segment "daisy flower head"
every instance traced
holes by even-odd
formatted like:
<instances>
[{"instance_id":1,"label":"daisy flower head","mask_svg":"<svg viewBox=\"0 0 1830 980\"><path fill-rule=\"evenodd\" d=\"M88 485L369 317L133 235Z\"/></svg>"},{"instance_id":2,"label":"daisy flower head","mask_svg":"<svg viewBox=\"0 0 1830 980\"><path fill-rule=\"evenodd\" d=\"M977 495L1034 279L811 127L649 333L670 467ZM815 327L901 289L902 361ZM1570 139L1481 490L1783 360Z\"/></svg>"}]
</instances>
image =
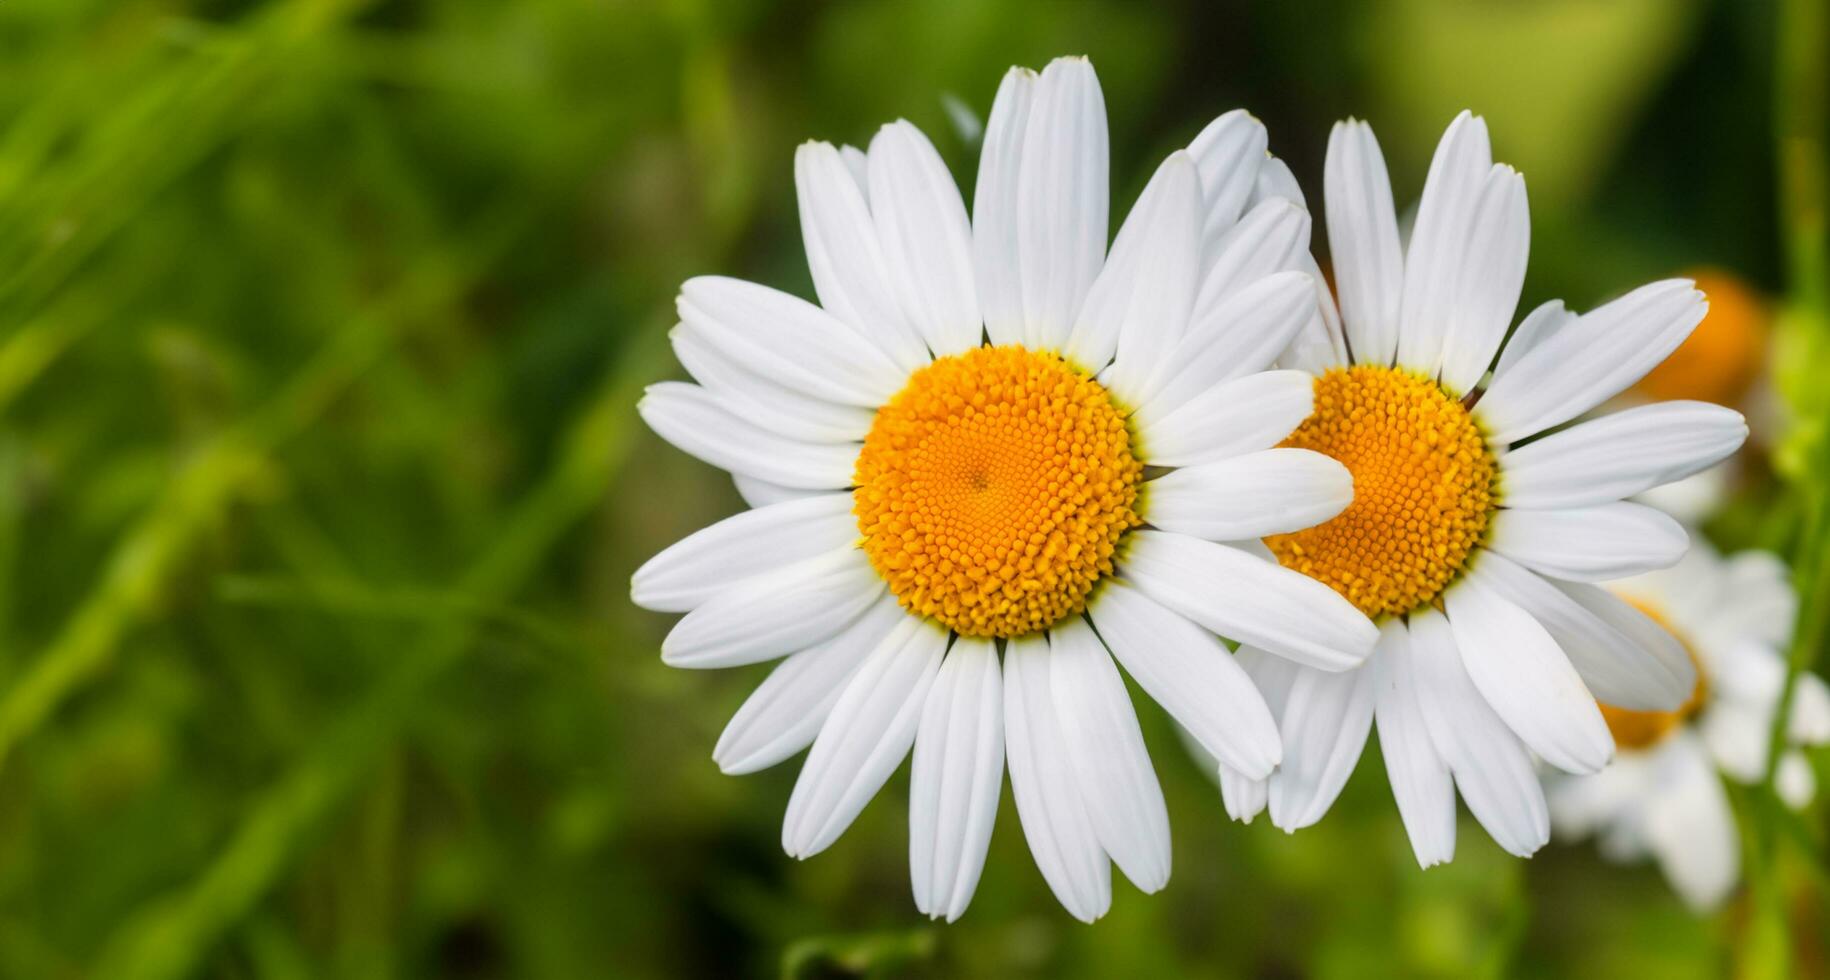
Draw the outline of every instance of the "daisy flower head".
<instances>
[{"instance_id":1,"label":"daisy flower head","mask_svg":"<svg viewBox=\"0 0 1830 980\"><path fill-rule=\"evenodd\" d=\"M1784 565L1768 552L1744 552L1725 559L1701 543L1673 567L1609 584L1610 590L1660 623L1679 640L1696 665L1697 680L1689 698L1675 711L1639 711L1603 704L1601 709L1619 749L1615 760L1596 775L1549 777L1547 791L1553 828L1561 838L1596 837L1604 857L1622 861L1655 859L1678 895L1700 913L1717 907L1732 890L1739 877L1739 838L1721 776L1750 785L1765 776L1773 722L1784 688L1786 665L1781 652L1790 636L1798 604ZM1814 771L1799 747L1830 743L1830 691L1819 677L1805 672L1794 686L1776 787L1786 804L1801 809L1815 793Z\"/></svg>"},{"instance_id":2,"label":"daisy flower head","mask_svg":"<svg viewBox=\"0 0 1830 980\"><path fill-rule=\"evenodd\" d=\"M1286 752L1269 780L1219 767L1229 814L1247 820L1268 806L1273 824L1290 831L1318 821L1339 793L1376 721L1390 782L1417 858L1426 867L1454 855L1456 790L1498 844L1527 856L1549 839L1548 813L1532 757L1569 772L1595 773L1615 750L1595 697L1625 707L1668 711L1689 697L1695 675L1679 644L1647 617L1594 583L1671 565L1688 546L1685 530L1662 513L1624 498L1695 472L1733 452L1747 432L1739 413L1699 402L1663 402L1564 426L1640 378L1679 344L1702 317L1706 301L1687 280L1655 282L1579 316L1553 301L1529 313L1508 336L1524 275L1530 235L1525 184L1515 169L1492 161L1485 121L1465 112L1450 125L1430 165L1410 240L1402 243L1385 165L1371 128L1353 120L1335 126L1325 167L1325 213L1339 296L1339 331L1310 331L1286 356L1315 379L1315 410L1285 443L1337 458L1354 474L1355 498L1344 512L1318 526L1265 538L1275 561L1330 585L1381 630L1375 654L1356 669L1332 671L1244 646L1239 653L1278 718Z\"/></svg>"},{"instance_id":3,"label":"daisy flower head","mask_svg":"<svg viewBox=\"0 0 1830 980\"><path fill-rule=\"evenodd\" d=\"M782 843L798 859L830 847L913 748L909 811L911 879L918 908L949 921L965 911L981 871L1006 766L1023 830L1045 880L1071 914L1091 922L1109 907L1112 863L1146 893L1163 887L1171 869L1166 809L1119 667L1229 767L1262 778L1281 758L1276 725L1257 689L1215 634L1331 670L1361 662L1378 631L1327 586L1224 543L1297 530L1338 513L1352 497L1348 471L1322 454L1277 446L1312 409L1312 385L1302 372L1265 370L1317 313L1306 214L1265 152L1264 127L1243 112L1223 116L1158 168L1108 249L1108 153L1104 101L1091 64L1062 58L1039 73L1014 68L1002 81L987 125L971 215L934 146L907 121L883 126L865 151L807 143L794 161L803 235L819 304L736 279L694 278L682 288L673 347L695 381L652 386L639 408L651 429L682 450L731 473L751 509L691 535L642 566L631 584L636 603L685 615L663 641L663 661L686 668L729 667L783 658L722 733L713 758L729 774L762 770L811 746L788 804Z\"/></svg>"}]
</instances>

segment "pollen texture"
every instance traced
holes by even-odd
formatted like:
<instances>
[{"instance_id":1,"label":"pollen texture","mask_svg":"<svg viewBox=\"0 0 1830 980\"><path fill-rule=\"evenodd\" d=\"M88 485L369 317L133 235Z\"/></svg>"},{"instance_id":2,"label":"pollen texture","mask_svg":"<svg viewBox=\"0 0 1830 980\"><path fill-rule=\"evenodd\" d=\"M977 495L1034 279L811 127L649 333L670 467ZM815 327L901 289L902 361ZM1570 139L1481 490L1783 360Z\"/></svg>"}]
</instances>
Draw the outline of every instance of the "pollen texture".
<instances>
[{"instance_id":1,"label":"pollen texture","mask_svg":"<svg viewBox=\"0 0 1830 980\"><path fill-rule=\"evenodd\" d=\"M1601 713L1620 750L1641 750L1655 746L1700 711L1708 692L1707 681L1700 662L1682 632L1676 630L1656 605L1630 596L1622 596L1625 600L1650 617L1681 643L1696 670L1696 682L1690 697L1673 712L1647 711L1624 709L1598 701Z\"/></svg>"},{"instance_id":2,"label":"pollen texture","mask_svg":"<svg viewBox=\"0 0 1830 980\"><path fill-rule=\"evenodd\" d=\"M1407 613L1434 602L1467 563L1485 531L1495 504L1495 462L1468 410L1433 381L1390 367L1362 365L1335 369L1315 379L1314 411L1283 445L1317 451L1339 460L1353 474L1354 500L1345 511L1319 526L1266 539L1281 563L1328 584L1371 618Z\"/></svg>"},{"instance_id":3,"label":"pollen texture","mask_svg":"<svg viewBox=\"0 0 1830 980\"><path fill-rule=\"evenodd\" d=\"M879 411L856 463L854 505L865 552L904 608L970 636L1013 637L1041 630L1082 609L1095 582L1112 572L1112 555L1121 535L1141 523L1133 508L1143 467L1132 455L1126 423L1103 387L1053 354L1002 345L945 357L911 375L908 385Z\"/></svg>"}]
</instances>

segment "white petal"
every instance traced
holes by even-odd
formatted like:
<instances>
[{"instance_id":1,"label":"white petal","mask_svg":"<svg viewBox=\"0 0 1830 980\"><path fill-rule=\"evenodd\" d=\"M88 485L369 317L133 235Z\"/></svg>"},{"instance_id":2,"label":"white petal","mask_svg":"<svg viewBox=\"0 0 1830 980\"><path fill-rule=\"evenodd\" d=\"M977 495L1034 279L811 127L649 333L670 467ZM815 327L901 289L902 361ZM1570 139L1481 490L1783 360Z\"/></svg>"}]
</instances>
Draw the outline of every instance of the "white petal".
<instances>
[{"instance_id":1,"label":"white petal","mask_svg":"<svg viewBox=\"0 0 1830 980\"><path fill-rule=\"evenodd\" d=\"M1665 753L1658 805L1647 808L1645 830L1649 845L1673 887L1693 910L1700 913L1715 909L1727 898L1739 877L1740 840L1725 790L1702 751Z\"/></svg>"},{"instance_id":2,"label":"white petal","mask_svg":"<svg viewBox=\"0 0 1830 980\"><path fill-rule=\"evenodd\" d=\"M884 126L871 142L869 171L871 210L891 281L896 287L901 306L928 346L937 355L955 354L978 345L983 331L974 272L970 224L960 192L932 143L911 123L900 121Z\"/></svg>"},{"instance_id":3,"label":"white petal","mask_svg":"<svg viewBox=\"0 0 1830 980\"><path fill-rule=\"evenodd\" d=\"M1672 565L1682 556L1690 538L1679 523L1653 508L1630 502L1617 502L1590 507L1553 510L1502 509L1494 518L1490 540L1492 549L1544 575L1574 581L1606 581Z\"/></svg>"},{"instance_id":4,"label":"white petal","mask_svg":"<svg viewBox=\"0 0 1830 980\"><path fill-rule=\"evenodd\" d=\"M776 434L800 441L819 443L861 442L871 427L875 414L866 408L821 400L798 392L749 370L700 334L679 327L669 334L676 354L684 367L730 412Z\"/></svg>"},{"instance_id":5,"label":"white petal","mask_svg":"<svg viewBox=\"0 0 1830 980\"><path fill-rule=\"evenodd\" d=\"M1370 652L1379 633L1372 623L1345 599L1322 582L1230 547L1178 534L1144 530L1131 534L1120 570L1150 597L1214 632L1323 670L1343 670L1360 664Z\"/></svg>"},{"instance_id":6,"label":"white petal","mask_svg":"<svg viewBox=\"0 0 1830 980\"><path fill-rule=\"evenodd\" d=\"M1313 410L1314 378L1304 371L1278 370L1245 375L1213 386L1160 417L1134 419L1137 440L1133 447L1139 458L1157 466L1189 466L1233 457L1275 446L1297 428Z\"/></svg>"},{"instance_id":7,"label":"white petal","mask_svg":"<svg viewBox=\"0 0 1830 980\"><path fill-rule=\"evenodd\" d=\"M1154 893L1167 884L1171 865L1169 825L1164 799L1125 685L1104 646L1084 620L1073 617L1050 631L1050 675L1056 712L1087 811L1101 846L1131 881L1144 893Z\"/></svg>"},{"instance_id":8,"label":"white petal","mask_svg":"<svg viewBox=\"0 0 1830 980\"><path fill-rule=\"evenodd\" d=\"M839 837L900 764L914 741L928 691L938 671L948 635L933 624L908 616L868 656L845 687L807 757L790 798L784 822L782 843L787 854L802 860L825 849Z\"/></svg>"},{"instance_id":9,"label":"white petal","mask_svg":"<svg viewBox=\"0 0 1830 980\"><path fill-rule=\"evenodd\" d=\"M1505 343L1493 371L1494 382L1508 373L1521 357L1543 343L1549 338L1578 320L1578 316L1568 311L1561 300L1550 300L1533 309L1519 324Z\"/></svg>"},{"instance_id":10,"label":"white petal","mask_svg":"<svg viewBox=\"0 0 1830 980\"><path fill-rule=\"evenodd\" d=\"M1788 738L1799 744L1814 746L1830 742L1830 688L1818 675L1800 672L1795 684L1788 723Z\"/></svg>"},{"instance_id":11,"label":"white petal","mask_svg":"<svg viewBox=\"0 0 1830 980\"><path fill-rule=\"evenodd\" d=\"M1581 317L1577 321L1553 333L1516 361L1505 374L1496 378L1480 401L1477 414L1491 431L1494 444L1505 445L1572 419L1639 380L1686 339L1707 310L1706 300L1688 280L1669 280L1642 287Z\"/></svg>"},{"instance_id":12,"label":"white petal","mask_svg":"<svg viewBox=\"0 0 1830 980\"><path fill-rule=\"evenodd\" d=\"M1275 448L1176 470L1143 485L1139 511L1153 527L1215 541L1231 541L1297 531L1322 523L1340 513L1353 499L1352 475L1341 463L1322 454L1300 449Z\"/></svg>"},{"instance_id":13,"label":"white petal","mask_svg":"<svg viewBox=\"0 0 1830 980\"><path fill-rule=\"evenodd\" d=\"M830 495L831 490L814 490L786 487L735 472L732 476L734 486L742 500L754 509L810 497Z\"/></svg>"},{"instance_id":14,"label":"white petal","mask_svg":"<svg viewBox=\"0 0 1830 980\"><path fill-rule=\"evenodd\" d=\"M1396 803L1419 865L1426 868L1451 860L1455 851L1456 821L1453 784L1448 764L1432 743L1420 705L1420 688L1409 634L1401 620L1391 619L1382 626L1380 643L1362 670L1375 673L1375 711L1382 753Z\"/></svg>"},{"instance_id":15,"label":"white petal","mask_svg":"<svg viewBox=\"0 0 1830 980\"><path fill-rule=\"evenodd\" d=\"M1758 782L1764 775L1769 747L1771 708L1766 706L1757 707L1729 700L1718 699L1701 715L1698 724L1699 731L1716 763L1726 774L1740 782L1750 784Z\"/></svg>"},{"instance_id":16,"label":"white petal","mask_svg":"<svg viewBox=\"0 0 1830 980\"><path fill-rule=\"evenodd\" d=\"M1248 824L1267 808L1268 797L1268 778L1250 778L1222 763L1216 763L1223 804L1230 819Z\"/></svg>"},{"instance_id":17,"label":"white petal","mask_svg":"<svg viewBox=\"0 0 1830 980\"><path fill-rule=\"evenodd\" d=\"M1311 224L1309 213L1299 205L1280 198L1265 201L1257 205L1209 246L1194 310L1196 324L1207 321L1215 310L1241 290L1274 272L1307 270L1310 264L1303 259L1308 253Z\"/></svg>"},{"instance_id":18,"label":"white petal","mask_svg":"<svg viewBox=\"0 0 1830 980\"><path fill-rule=\"evenodd\" d=\"M1467 673L1483 697L1525 744L1551 765L1580 775L1599 771L1613 755L1614 741L1593 697L1553 638L1531 615L1488 586L1478 568L1444 594L1447 615Z\"/></svg>"},{"instance_id":19,"label":"white petal","mask_svg":"<svg viewBox=\"0 0 1830 980\"><path fill-rule=\"evenodd\" d=\"M784 486L806 489L840 489L850 486L859 444L810 443L791 439L763 429L735 415L703 387L683 382L661 382L649 387L637 407L639 414L655 433L680 450L721 469Z\"/></svg>"},{"instance_id":20,"label":"white petal","mask_svg":"<svg viewBox=\"0 0 1830 980\"><path fill-rule=\"evenodd\" d=\"M997 810L1004 770L1004 728L1002 678L993 641L961 637L947 654L926 701L913 753L909 808L911 881L918 909L932 918L958 919L970 903L982 870Z\"/></svg>"},{"instance_id":21,"label":"white petal","mask_svg":"<svg viewBox=\"0 0 1830 980\"><path fill-rule=\"evenodd\" d=\"M1626 409L1547 435L1505 455L1504 501L1507 507L1534 509L1579 507L1619 500L1702 471L1733 453L1747 437L1747 424L1739 412L1703 402L1670 401Z\"/></svg>"},{"instance_id":22,"label":"white petal","mask_svg":"<svg viewBox=\"0 0 1830 980\"><path fill-rule=\"evenodd\" d=\"M1011 68L1001 82L986 129L973 203L973 252L980 307L991 343L999 345L1023 343L1025 318L1018 261L1018 232L1020 170L1025 136L1037 81L1036 73L1024 68Z\"/></svg>"},{"instance_id":23,"label":"white petal","mask_svg":"<svg viewBox=\"0 0 1830 980\"><path fill-rule=\"evenodd\" d=\"M1058 58L1045 68L1037 82L1025 133L1017 185L1017 259L1025 323L1025 343L1033 349L1059 350L1064 345L1085 297L1103 263L1109 231L1108 142L1104 98L1091 63L1083 58Z\"/></svg>"},{"instance_id":24,"label":"white petal","mask_svg":"<svg viewBox=\"0 0 1830 980\"><path fill-rule=\"evenodd\" d=\"M807 301L767 287L730 278L706 276L686 281L676 302L683 330L701 335L708 344L774 382L817 399L875 409L904 386L908 370L841 321Z\"/></svg>"},{"instance_id":25,"label":"white petal","mask_svg":"<svg viewBox=\"0 0 1830 980\"><path fill-rule=\"evenodd\" d=\"M693 533L650 559L632 575L632 599L641 608L666 612L686 612L739 581L854 543L858 536L856 521L851 515L851 496L843 493L817 496L740 513Z\"/></svg>"},{"instance_id":26,"label":"white petal","mask_svg":"<svg viewBox=\"0 0 1830 980\"><path fill-rule=\"evenodd\" d=\"M1689 698L1695 683L1695 670L1677 639L1642 613L1598 587L1579 583L1554 583L1491 551L1482 556L1473 571L1484 583L1521 608L1541 624L1567 656L1587 688L1599 700L1612 706L1634 710L1673 711Z\"/></svg>"},{"instance_id":27,"label":"white petal","mask_svg":"<svg viewBox=\"0 0 1830 980\"><path fill-rule=\"evenodd\" d=\"M1529 856L1549 840L1548 807L1527 749L1471 682L1447 620L1432 609L1412 616L1409 623L1419 707L1434 746L1446 761L1469 808L1502 848L1518 856Z\"/></svg>"},{"instance_id":28,"label":"white petal","mask_svg":"<svg viewBox=\"0 0 1830 980\"><path fill-rule=\"evenodd\" d=\"M1781 800L1794 809L1802 809L1809 804L1815 794L1816 786L1815 772L1809 761L1801 751L1793 750L1782 755L1775 776L1775 788Z\"/></svg>"},{"instance_id":29,"label":"white petal","mask_svg":"<svg viewBox=\"0 0 1830 980\"><path fill-rule=\"evenodd\" d=\"M1045 880L1068 912L1085 923L1095 921L1109 909L1111 896L1110 864L1095 834L1073 768L1063 748L1065 734L1056 716L1050 677L1050 650L1041 635L1010 640L1004 656L1004 688L1007 750L1013 796L1028 845Z\"/></svg>"},{"instance_id":30,"label":"white petal","mask_svg":"<svg viewBox=\"0 0 1830 980\"><path fill-rule=\"evenodd\" d=\"M868 205L869 191L868 158L865 152L852 145L847 144L840 147L840 154L853 177L860 191L865 197Z\"/></svg>"},{"instance_id":31,"label":"white petal","mask_svg":"<svg viewBox=\"0 0 1830 980\"><path fill-rule=\"evenodd\" d=\"M1127 386L1128 377L1114 378L1107 387L1125 403L1135 407L1139 426L1148 427L1216 385L1269 367L1314 310L1312 285L1305 273L1280 272L1264 277L1235 292L1205 317L1198 317L1162 363L1163 369L1142 386Z\"/></svg>"},{"instance_id":32,"label":"white petal","mask_svg":"<svg viewBox=\"0 0 1830 980\"><path fill-rule=\"evenodd\" d=\"M1459 285L1468 256L1468 244L1478 202L1492 165L1488 135L1484 120L1464 111L1451 123L1438 146L1429 169L1406 254L1402 292L1397 363L1434 377L1440 364L1444 342L1453 324Z\"/></svg>"},{"instance_id":33,"label":"white petal","mask_svg":"<svg viewBox=\"0 0 1830 980\"><path fill-rule=\"evenodd\" d=\"M1282 199L1307 209L1306 199L1300 186L1287 164L1273 155L1267 154L1258 168L1258 174L1251 194L1247 201L1247 208L1271 199Z\"/></svg>"},{"instance_id":34,"label":"white petal","mask_svg":"<svg viewBox=\"0 0 1830 980\"><path fill-rule=\"evenodd\" d=\"M1792 584L1790 570L1779 556L1767 551L1750 550L1737 553L1723 563L1719 601L1710 612L1711 625L1729 634L1765 643L1776 648L1785 647L1791 638L1797 615L1798 599Z\"/></svg>"},{"instance_id":35,"label":"white petal","mask_svg":"<svg viewBox=\"0 0 1830 980\"><path fill-rule=\"evenodd\" d=\"M834 637L782 661L752 693L727 724L713 751L713 758L723 772L730 775L746 774L771 767L811 745L848 681L866 657L907 616L892 596L885 595Z\"/></svg>"},{"instance_id":36,"label":"white petal","mask_svg":"<svg viewBox=\"0 0 1830 980\"><path fill-rule=\"evenodd\" d=\"M1172 153L1158 169L1121 228L1110 257L1091 288L1063 352L1066 358L1096 373L1117 355L1111 371L1119 388L1135 392L1154 373L1186 329L1193 301L1199 255L1199 186L1193 162L1185 152Z\"/></svg>"},{"instance_id":37,"label":"white petal","mask_svg":"<svg viewBox=\"0 0 1830 980\"><path fill-rule=\"evenodd\" d=\"M1450 323L1444 341L1441 381L1452 392L1467 393L1480 381L1492 363L1515 313L1525 274L1530 240L1529 214L1524 179L1511 167L1499 163L1488 173L1471 224Z\"/></svg>"},{"instance_id":38,"label":"white petal","mask_svg":"<svg viewBox=\"0 0 1830 980\"><path fill-rule=\"evenodd\" d=\"M1324 197L1329 241L1344 327L1355 359L1360 363L1391 364L1396 354L1404 264L1387 167L1370 125L1354 120L1336 123L1330 135L1324 174Z\"/></svg>"},{"instance_id":39,"label":"white petal","mask_svg":"<svg viewBox=\"0 0 1830 980\"><path fill-rule=\"evenodd\" d=\"M796 149L795 175L804 244L816 292L824 309L850 326L857 336L870 340L906 371L915 370L929 358L915 330L903 314L869 207L853 172L839 151L829 143L808 142Z\"/></svg>"},{"instance_id":40,"label":"white petal","mask_svg":"<svg viewBox=\"0 0 1830 980\"><path fill-rule=\"evenodd\" d=\"M800 651L835 635L883 593L884 587L861 550L848 544L829 553L780 568L771 574L739 582L698 606L679 621L662 643L662 660L669 665L686 668L718 668L753 663Z\"/></svg>"},{"instance_id":41,"label":"white petal","mask_svg":"<svg viewBox=\"0 0 1830 980\"><path fill-rule=\"evenodd\" d=\"M1205 207L1202 240L1211 245L1238 220L1242 208L1255 186L1258 174L1265 160L1268 137L1263 124L1242 108L1225 113L1206 126L1188 146L1188 152L1198 165Z\"/></svg>"},{"instance_id":42,"label":"white petal","mask_svg":"<svg viewBox=\"0 0 1830 980\"><path fill-rule=\"evenodd\" d=\"M1213 635L1120 581L1104 583L1089 610L1095 626L1115 656L1148 695L1156 701L1217 759L1250 778L1264 778L1281 758L1275 722L1256 687L1237 661Z\"/></svg>"},{"instance_id":43,"label":"white petal","mask_svg":"<svg viewBox=\"0 0 1830 980\"><path fill-rule=\"evenodd\" d=\"M1270 780L1269 804L1272 823L1289 832L1314 824L1328 811L1360 758L1373 717L1377 695L1374 670L1364 665L1351 671L1327 672L1300 667L1279 721L1284 748L1284 759Z\"/></svg>"}]
</instances>

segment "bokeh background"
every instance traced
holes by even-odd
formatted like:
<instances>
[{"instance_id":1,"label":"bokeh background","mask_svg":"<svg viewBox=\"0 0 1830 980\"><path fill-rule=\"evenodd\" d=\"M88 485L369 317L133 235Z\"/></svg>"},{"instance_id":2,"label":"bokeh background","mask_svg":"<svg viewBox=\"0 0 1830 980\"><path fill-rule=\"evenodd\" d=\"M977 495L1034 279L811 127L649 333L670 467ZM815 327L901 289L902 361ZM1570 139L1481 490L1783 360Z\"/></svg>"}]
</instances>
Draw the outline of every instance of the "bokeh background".
<instances>
[{"instance_id":1,"label":"bokeh background","mask_svg":"<svg viewBox=\"0 0 1830 980\"><path fill-rule=\"evenodd\" d=\"M1529 863L1508 858L1465 816L1453 865L1417 870L1373 748L1327 820L1298 835L1231 823L1159 708L1136 699L1172 814L1176 863L1168 890L1149 898L1121 882L1110 915L1087 928L1060 911L1030 860L1007 791L977 900L956 926L918 918L907 886L905 770L830 852L798 864L777 843L796 764L745 778L722 777L708 758L719 729L767 668L704 673L664 669L657 648L670 620L630 607L629 573L668 542L741 506L728 480L649 435L632 410L642 385L681 373L664 344L677 284L694 273L736 274L811 296L797 225L790 160L804 138L863 144L881 122L904 116L926 129L968 188L977 167L973 133L1005 68L1085 52L1097 65L1111 114L1114 216L1126 209L1157 161L1224 109L1249 106L1316 200L1328 125L1351 113L1378 127L1402 202L1415 197L1440 129L1464 105L1488 116L1497 154L1527 174L1535 229L1525 306L1557 295L1582 308L1644 281L1707 265L1724 270L1771 310L1797 300L1799 239L1781 197L1779 133L1825 98L1780 79L1823 43L1793 36L1816 0L1401 0L1386 4L703 0L0 0L0 977L528 977L747 975L1692 976L1826 973L1827 898L1821 804L1751 861L1768 898L1693 918L1650 868L1604 865L1589 848L1553 844ZM1723 545L1790 547L1801 504L1757 454L1709 529Z\"/></svg>"}]
</instances>

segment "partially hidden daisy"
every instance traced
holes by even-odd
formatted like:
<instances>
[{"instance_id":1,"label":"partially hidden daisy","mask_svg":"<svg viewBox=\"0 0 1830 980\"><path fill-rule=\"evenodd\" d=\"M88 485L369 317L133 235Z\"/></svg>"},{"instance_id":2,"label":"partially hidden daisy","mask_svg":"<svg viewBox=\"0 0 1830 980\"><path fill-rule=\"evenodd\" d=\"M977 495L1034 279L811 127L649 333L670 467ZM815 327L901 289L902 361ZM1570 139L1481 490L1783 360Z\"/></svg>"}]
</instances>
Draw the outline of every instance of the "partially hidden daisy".
<instances>
[{"instance_id":1,"label":"partially hidden daisy","mask_svg":"<svg viewBox=\"0 0 1830 980\"><path fill-rule=\"evenodd\" d=\"M1772 554L1752 550L1725 559L1701 542L1674 567L1610 584L1610 590L1666 627L1682 644L1698 668L1691 696L1675 711L1637 711L1603 704L1601 709L1619 749L1615 760L1596 775L1550 777L1547 792L1554 833L1574 839L1595 836L1605 857L1623 861L1655 859L1680 897L1697 912L1714 909L1730 894L1739 877L1739 837L1721 775L1742 783L1755 783L1765 775L1772 727L1784 686L1786 666L1781 652L1790 636L1798 604L1784 565ZM1785 738L1788 749L1778 762L1776 788L1788 806L1803 807L1815 793L1815 776L1799 747L1830 743L1830 692L1818 676L1801 673L1794 688Z\"/></svg>"},{"instance_id":2,"label":"partially hidden daisy","mask_svg":"<svg viewBox=\"0 0 1830 980\"><path fill-rule=\"evenodd\" d=\"M1347 469L1314 451L1276 447L1313 408L1306 374L1265 370L1317 313L1306 211L1276 191L1290 184L1266 159L1264 127L1243 112L1223 116L1158 168L1107 252L1108 154L1103 96L1089 62L1063 58L1039 74L1015 68L1001 82L985 137L971 216L935 148L907 121L884 126L865 152L810 142L794 161L803 233L819 306L763 286L718 277L684 284L673 347L696 382L652 386L639 409L653 430L682 450L730 472L752 509L691 535L642 566L631 584L638 605L684 615L662 643L663 661L684 668L729 667L786 657L733 717L712 754L726 773L759 771L811 746L788 804L782 844L801 859L830 847L913 748L909 811L911 880L918 908L951 921L967 908L982 868L1006 765L1023 831L1046 882L1073 916L1090 921L1108 909L1112 863L1146 893L1163 887L1171 869L1165 805L1119 667L1229 767L1262 778L1281 758L1275 722L1254 685L1215 633L1321 668L1344 669L1368 655L1378 631L1329 587L1224 543L1301 529L1340 512L1352 495Z\"/></svg>"},{"instance_id":3,"label":"partially hidden daisy","mask_svg":"<svg viewBox=\"0 0 1830 980\"><path fill-rule=\"evenodd\" d=\"M1268 806L1273 824L1290 831L1316 822L1328 809L1354 767L1375 718L1388 775L1416 856L1424 867L1451 859L1454 850L1456 790L1499 845L1528 856L1549 839L1548 813L1532 757L1568 772L1593 773L1607 763L1615 748L1595 699L1640 710L1673 710L1691 694L1695 674L1679 643L1644 614L1593 584L1673 564L1687 548L1687 533L1668 516L1625 498L1695 472L1730 454L1745 439L1746 424L1733 410L1696 402L1660 402L1564 426L1643 376L1683 340L1705 312L1705 298L1683 279L1653 283L1579 316L1553 301L1531 311L1508 337L1526 266L1530 228L1524 181L1513 168L1492 162L1485 121L1464 112L1450 125L1431 163L1408 246L1401 241L1385 164L1370 127L1351 120L1334 127L1325 164L1325 209L1342 330L1307 333L1285 359L1314 375L1315 411L1284 444L1332 455L1352 472L1356 499L1342 514L1315 527L1264 539L1275 561L1330 585L1381 630L1377 649L1364 665L1339 671L1268 655L1248 643L1239 653L1278 718L1286 752L1268 781L1219 765L1228 813L1246 820Z\"/></svg>"}]
</instances>

